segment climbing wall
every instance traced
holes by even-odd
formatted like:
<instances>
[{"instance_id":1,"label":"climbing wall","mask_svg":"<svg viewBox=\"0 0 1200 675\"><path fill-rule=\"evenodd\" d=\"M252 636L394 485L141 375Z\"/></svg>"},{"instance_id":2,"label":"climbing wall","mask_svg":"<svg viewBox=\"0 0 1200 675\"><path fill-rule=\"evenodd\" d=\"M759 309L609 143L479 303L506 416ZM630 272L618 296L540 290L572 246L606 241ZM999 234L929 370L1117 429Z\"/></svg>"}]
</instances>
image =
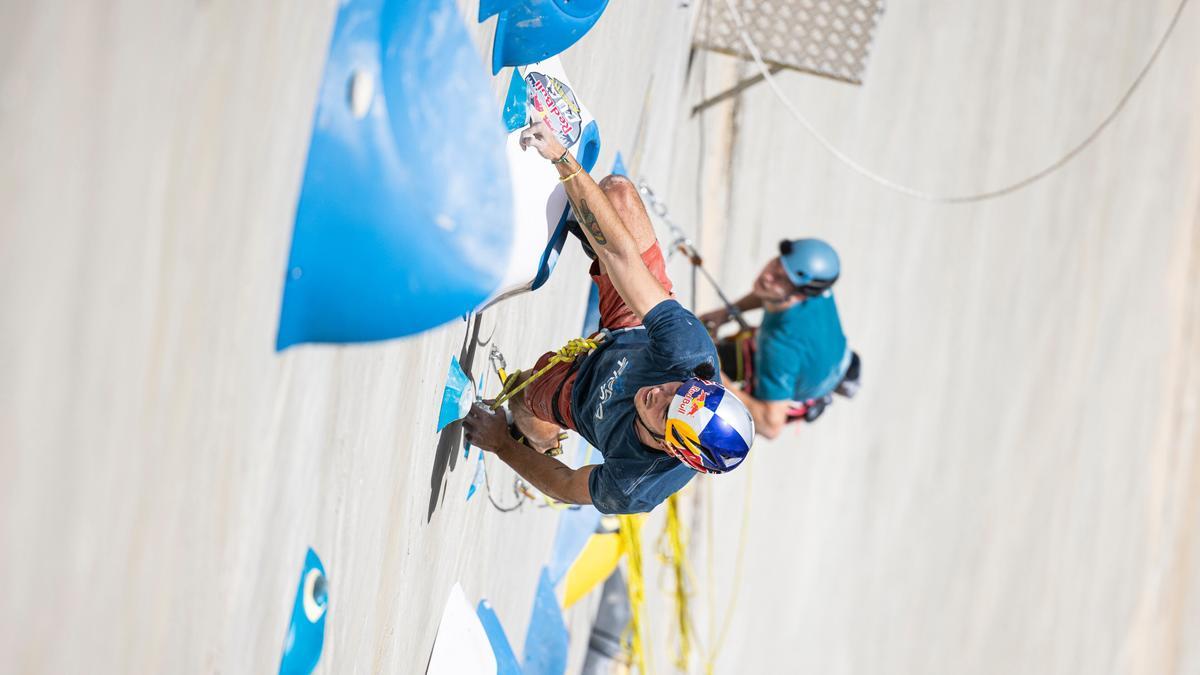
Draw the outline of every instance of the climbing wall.
<instances>
[{"instance_id":1,"label":"climbing wall","mask_svg":"<svg viewBox=\"0 0 1200 675\"><path fill-rule=\"evenodd\" d=\"M588 286L585 257L570 245L544 288L488 309L477 324L459 319L409 338L352 346L302 345L275 352L288 256L322 73L339 2L187 3L41 0L0 6L0 537L0 673L276 673L292 616L315 616L326 628L317 673L421 673L432 660L438 627L457 583L457 613L486 597L523 662L527 629L547 604L539 572L550 558L560 513L533 505L503 514L472 487L477 459L435 425L452 357L479 376L490 343L520 365L579 332ZM1160 62L1107 135L1055 177L998 203L941 208L882 191L822 153L762 86L690 118L689 105L745 76L740 60L705 51L685 79L697 8L673 3L618 2L561 60L603 128L602 168L621 150L633 175L649 179L678 222L692 223L713 271L731 294L741 294L780 238L810 233L836 243L847 267L837 291L848 336L864 355L864 392L851 404L836 404L816 426L757 447L751 464L681 495L695 574L708 593L694 596L695 669L710 655L718 673L767 672L982 674L1187 673L1200 672L1197 506L1200 493L1198 269L1200 14L1190 7ZM891 4L876 33L865 87L784 71L780 86L839 147L877 170L929 189L968 190L1021 175L1081 137L1135 76L1175 5L1167 0L973 3L929 0ZM644 523L649 661L654 672L670 672L675 616L656 551L662 515ZM570 673L582 663L595 599L567 610ZM495 20L477 24L478 2L458 3L486 72ZM494 499L511 505L512 474L489 458ZM327 579L327 610L305 604L321 595L306 554L311 546ZM689 301L689 271L676 256L670 271ZM497 121L507 79L494 80ZM701 286L701 309L716 302Z\"/></svg>"}]
</instances>

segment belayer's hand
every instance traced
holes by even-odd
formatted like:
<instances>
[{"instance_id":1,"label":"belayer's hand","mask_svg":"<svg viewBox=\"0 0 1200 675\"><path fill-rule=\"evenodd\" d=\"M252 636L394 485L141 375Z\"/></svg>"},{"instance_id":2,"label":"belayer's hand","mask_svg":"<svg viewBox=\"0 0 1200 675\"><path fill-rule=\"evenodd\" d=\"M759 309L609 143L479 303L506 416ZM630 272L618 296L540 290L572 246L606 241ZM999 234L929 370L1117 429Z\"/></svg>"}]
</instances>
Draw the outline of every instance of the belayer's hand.
<instances>
[{"instance_id":1,"label":"belayer's hand","mask_svg":"<svg viewBox=\"0 0 1200 675\"><path fill-rule=\"evenodd\" d=\"M562 156L565 150L557 137L542 119L538 119L521 132L520 143L522 149L526 150L532 146L546 160L556 160Z\"/></svg>"},{"instance_id":2,"label":"belayer's hand","mask_svg":"<svg viewBox=\"0 0 1200 675\"><path fill-rule=\"evenodd\" d=\"M506 417L502 410L494 412L484 403L475 403L463 421L464 437L468 443L487 451L496 452L511 437Z\"/></svg>"},{"instance_id":3,"label":"belayer's hand","mask_svg":"<svg viewBox=\"0 0 1200 675\"><path fill-rule=\"evenodd\" d=\"M729 321L729 314L727 309L717 309L699 316L698 318L710 333L715 336L720 327Z\"/></svg>"}]
</instances>

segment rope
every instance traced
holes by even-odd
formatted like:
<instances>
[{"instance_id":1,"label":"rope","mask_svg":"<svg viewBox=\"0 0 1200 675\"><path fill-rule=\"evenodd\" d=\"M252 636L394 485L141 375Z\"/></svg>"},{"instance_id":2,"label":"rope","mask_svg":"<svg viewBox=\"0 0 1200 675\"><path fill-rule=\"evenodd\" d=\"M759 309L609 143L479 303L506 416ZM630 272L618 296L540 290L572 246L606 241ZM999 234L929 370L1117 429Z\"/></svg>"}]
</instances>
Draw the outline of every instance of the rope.
<instances>
[{"instance_id":1,"label":"rope","mask_svg":"<svg viewBox=\"0 0 1200 675\"><path fill-rule=\"evenodd\" d=\"M1010 194L1026 187L1048 176L1064 166L1090 145L1119 115L1154 65L1176 27L1189 0L1181 0L1171 20L1147 62L1107 116L1080 142L1061 157L1043 168L1026 177L999 188L963 195L941 195L924 191L901 184L872 171L848 156L817 130L785 95L763 61L759 49L744 29L745 24L733 0L724 0L733 17L739 35L760 72L780 102L805 129L833 156L851 169L882 186L905 195L930 202L948 204L979 202Z\"/></svg>"},{"instance_id":2,"label":"rope","mask_svg":"<svg viewBox=\"0 0 1200 675\"><path fill-rule=\"evenodd\" d=\"M487 469L486 461L484 461L484 472L485 489L488 499L492 506L502 513L506 513L514 511L518 509L524 504L525 496L517 489L515 479L514 482L514 493L517 498L516 503L511 506L505 506L501 504L493 497L490 485L489 471Z\"/></svg>"},{"instance_id":3,"label":"rope","mask_svg":"<svg viewBox=\"0 0 1200 675\"><path fill-rule=\"evenodd\" d=\"M742 520L735 557L734 572L728 585L732 590L723 614L724 618L719 633L716 628L716 595L714 591L717 587L715 574L714 549L713 503L710 489L709 498L705 499L707 580L708 598L708 636L707 643L711 646L705 655L705 674L713 675L719 654L728 635L734 613L740 596L750 520L753 469L750 458L746 462L747 479L742 510Z\"/></svg>"},{"instance_id":4,"label":"rope","mask_svg":"<svg viewBox=\"0 0 1200 675\"><path fill-rule=\"evenodd\" d=\"M502 392L491 405L493 412L534 381L546 373L554 366L560 363L571 363L579 356L588 353L597 347L603 338L598 336L594 338L573 338L556 353L545 366L530 376L523 382L511 389Z\"/></svg>"},{"instance_id":5,"label":"rope","mask_svg":"<svg viewBox=\"0 0 1200 675\"><path fill-rule=\"evenodd\" d=\"M486 457L489 453L481 452L480 461L483 465L483 473L486 493L489 501L494 508L502 513L508 513L520 509L524 504L526 497L519 488L520 477L514 474L513 491L517 501L511 506L506 506L497 501L493 495L490 483L490 472L487 465ZM489 351L488 361L500 380L502 388L508 381L510 376L506 371L507 365L503 355L495 344L492 344ZM488 382L487 372L478 390L480 395L485 390Z\"/></svg>"},{"instance_id":6,"label":"rope","mask_svg":"<svg viewBox=\"0 0 1200 675\"><path fill-rule=\"evenodd\" d=\"M739 534L734 570L730 585L732 589L724 614L724 621L709 654L708 668L710 673L714 667L718 656L728 635L732 621L741 592L748 532L749 528L751 499L753 492L752 480L753 476L752 463L747 462L747 477L744 491L743 516Z\"/></svg>"},{"instance_id":7,"label":"rope","mask_svg":"<svg viewBox=\"0 0 1200 675\"><path fill-rule=\"evenodd\" d=\"M638 184L639 193L650 208L669 228L674 238L667 255L669 261L678 250L692 265L692 311L695 312L696 280L696 272L701 273L711 285L733 319L737 322L742 330L748 330L749 326L744 317L742 312L725 294L715 279L703 266L703 260L694 244L683 229L668 217L668 210L666 204L658 200L654 192L643 178Z\"/></svg>"},{"instance_id":8,"label":"rope","mask_svg":"<svg viewBox=\"0 0 1200 675\"><path fill-rule=\"evenodd\" d=\"M647 655L649 644L645 639L644 611L645 591L643 572L641 544L641 515L619 515L619 537L626 556L628 571L628 592L631 614L630 622L622 638L623 643L632 663L642 675L648 675L647 662Z\"/></svg>"},{"instance_id":9,"label":"rope","mask_svg":"<svg viewBox=\"0 0 1200 675\"><path fill-rule=\"evenodd\" d=\"M687 559L686 550L679 514L678 492L668 497L667 504L666 524L659 540L659 556L661 561L672 570L675 584L673 594L679 633L679 645L675 660L677 670L687 672L691 656L691 629L689 599L689 587L685 567Z\"/></svg>"}]
</instances>

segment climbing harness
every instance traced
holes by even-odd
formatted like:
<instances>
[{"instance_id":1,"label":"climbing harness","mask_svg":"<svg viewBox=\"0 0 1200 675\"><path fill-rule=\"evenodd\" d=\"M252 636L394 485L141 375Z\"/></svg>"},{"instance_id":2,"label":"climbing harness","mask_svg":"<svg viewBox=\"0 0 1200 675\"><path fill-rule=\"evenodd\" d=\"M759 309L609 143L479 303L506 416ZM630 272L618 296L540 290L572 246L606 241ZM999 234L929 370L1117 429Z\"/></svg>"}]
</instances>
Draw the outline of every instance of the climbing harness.
<instances>
[{"instance_id":1,"label":"climbing harness","mask_svg":"<svg viewBox=\"0 0 1200 675\"><path fill-rule=\"evenodd\" d=\"M592 338L573 338L556 353L545 366L534 373L518 385L502 392L491 405L493 412L534 381L546 373L559 363L573 363L579 356L587 354L598 347L608 334L602 331Z\"/></svg>"},{"instance_id":2,"label":"climbing harness","mask_svg":"<svg viewBox=\"0 0 1200 675\"><path fill-rule=\"evenodd\" d=\"M493 344L492 356L498 356L500 360L492 359L493 366L501 376L502 390L489 408L494 412L536 380L548 372L557 364L568 363L573 365L567 377L578 367L578 357L588 354L599 346L608 335L608 331L602 331L591 338L573 338L552 357L546 365L518 384L520 379L521 371L506 372L503 358ZM557 408L559 396L566 381L565 376L555 393L553 408L557 422L562 428L567 426L559 416ZM558 445L545 451L547 455L554 457L563 454L562 441L568 437L564 431L558 435ZM516 428L510 418L509 425L514 437L520 442L529 444Z\"/></svg>"}]
</instances>

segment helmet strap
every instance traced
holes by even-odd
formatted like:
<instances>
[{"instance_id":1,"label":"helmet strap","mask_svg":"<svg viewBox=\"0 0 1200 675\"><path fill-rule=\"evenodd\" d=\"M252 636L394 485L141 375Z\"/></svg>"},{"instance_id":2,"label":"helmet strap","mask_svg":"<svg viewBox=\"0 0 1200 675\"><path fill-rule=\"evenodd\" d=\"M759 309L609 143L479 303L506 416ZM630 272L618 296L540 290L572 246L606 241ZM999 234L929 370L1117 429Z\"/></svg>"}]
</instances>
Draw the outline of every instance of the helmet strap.
<instances>
[{"instance_id":1,"label":"helmet strap","mask_svg":"<svg viewBox=\"0 0 1200 675\"><path fill-rule=\"evenodd\" d=\"M660 442L666 444L666 436L658 433L651 429L643 420L639 412L635 410L635 417L639 423L651 437Z\"/></svg>"}]
</instances>

